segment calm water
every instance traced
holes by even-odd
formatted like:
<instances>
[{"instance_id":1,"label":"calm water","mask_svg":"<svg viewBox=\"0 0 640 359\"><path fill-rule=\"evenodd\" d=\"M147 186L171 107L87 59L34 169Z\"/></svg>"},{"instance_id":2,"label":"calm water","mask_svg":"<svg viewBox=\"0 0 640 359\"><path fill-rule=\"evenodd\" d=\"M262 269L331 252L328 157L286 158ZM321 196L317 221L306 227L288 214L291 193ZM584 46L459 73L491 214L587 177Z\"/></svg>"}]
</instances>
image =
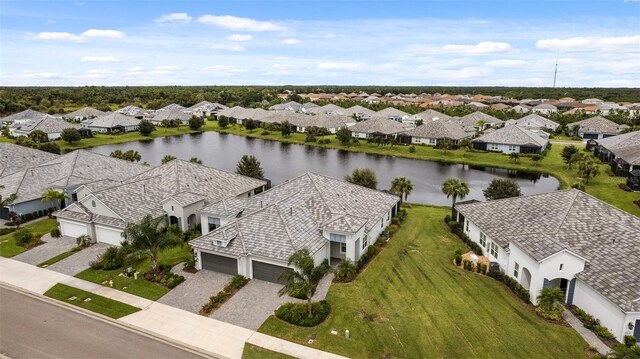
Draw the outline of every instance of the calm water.
<instances>
[{"instance_id":1,"label":"calm water","mask_svg":"<svg viewBox=\"0 0 640 359\"><path fill-rule=\"evenodd\" d=\"M142 161L146 161L153 165L158 165L164 155L170 155L187 160L194 156L200 158L205 165L235 172L236 165L243 154L255 155L261 162L267 177L275 184L309 171L341 179L357 167L369 167L378 174L378 189L388 189L393 178L400 176L406 177L412 181L414 189L409 198L409 202L443 205L447 205L451 202L440 191L441 184L446 178L457 177L469 182L470 194L466 199L485 200L481 192L494 177L511 177L518 181L524 194L531 194L554 191L560 186L558 180L550 176L493 168L476 168L468 166L399 158L379 155L359 153L300 145L296 145L213 132L205 132L200 134L165 137L152 140L94 147L92 151L107 155L117 149L124 151L131 149L138 151L142 157Z\"/></svg>"}]
</instances>

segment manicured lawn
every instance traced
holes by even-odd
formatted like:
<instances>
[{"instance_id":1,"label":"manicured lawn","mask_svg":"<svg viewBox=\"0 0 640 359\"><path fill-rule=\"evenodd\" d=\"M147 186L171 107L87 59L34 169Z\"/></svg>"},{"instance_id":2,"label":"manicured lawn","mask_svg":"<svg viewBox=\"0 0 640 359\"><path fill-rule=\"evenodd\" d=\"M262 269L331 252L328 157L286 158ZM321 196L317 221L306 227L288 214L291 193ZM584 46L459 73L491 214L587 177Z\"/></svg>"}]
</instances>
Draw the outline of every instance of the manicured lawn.
<instances>
[{"instance_id":1,"label":"manicured lawn","mask_svg":"<svg viewBox=\"0 0 640 359\"><path fill-rule=\"evenodd\" d=\"M59 300L112 318L117 319L136 312L140 310L139 308L120 302L76 288L61 284L57 284L44 293L45 296ZM87 302L83 301L87 298L91 298L91 300ZM77 297L71 301L70 298L73 296Z\"/></svg>"},{"instance_id":2,"label":"manicured lawn","mask_svg":"<svg viewBox=\"0 0 640 359\"><path fill-rule=\"evenodd\" d=\"M75 247L70 250L62 253L39 264L36 266L40 267L49 266L62 260L76 253L82 249L81 247Z\"/></svg>"},{"instance_id":3,"label":"manicured lawn","mask_svg":"<svg viewBox=\"0 0 640 359\"><path fill-rule=\"evenodd\" d=\"M140 274L137 279L120 276L124 269L109 270L97 270L89 268L76 275L76 277L99 284L111 280L113 281L113 288L154 301L158 299L170 291L166 287L153 283L144 279L141 275L151 270L150 260L146 256L139 262L132 266L133 270L138 270ZM164 251L159 254L158 265L169 265L173 266L186 260L190 256L188 244L183 246L170 249Z\"/></svg>"},{"instance_id":4,"label":"manicured lawn","mask_svg":"<svg viewBox=\"0 0 640 359\"><path fill-rule=\"evenodd\" d=\"M293 357L284 354L271 351L248 343L246 343L244 349L242 357L244 359L288 359Z\"/></svg>"},{"instance_id":5,"label":"manicured lawn","mask_svg":"<svg viewBox=\"0 0 640 359\"><path fill-rule=\"evenodd\" d=\"M312 347L356 358L382 358L387 353L394 357L435 358L583 358L586 344L576 332L570 328L546 322L520 301L502 284L490 278L455 268L452 262L455 250L462 247L461 242L447 231L442 219L450 211L446 208L415 206L410 209L408 218L396 235L356 281L348 284L332 284L326 297L332 307L332 313L325 323L313 328L299 328L283 322L271 316L258 331L305 345L312 334L318 335ZM350 330L350 339L343 338L345 329ZM330 330L337 330L340 335L331 335Z\"/></svg>"},{"instance_id":6,"label":"manicured lawn","mask_svg":"<svg viewBox=\"0 0 640 359\"><path fill-rule=\"evenodd\" d=\"M28 250L26 248L16 245L16 242L13 236L15 232L0 236L0 256L5 257L12 257ZM21 226L21 229L28 229L38 238L54 229L57 225L55 219L44 219L27 225Z\"/></svg>"}]
</instances>

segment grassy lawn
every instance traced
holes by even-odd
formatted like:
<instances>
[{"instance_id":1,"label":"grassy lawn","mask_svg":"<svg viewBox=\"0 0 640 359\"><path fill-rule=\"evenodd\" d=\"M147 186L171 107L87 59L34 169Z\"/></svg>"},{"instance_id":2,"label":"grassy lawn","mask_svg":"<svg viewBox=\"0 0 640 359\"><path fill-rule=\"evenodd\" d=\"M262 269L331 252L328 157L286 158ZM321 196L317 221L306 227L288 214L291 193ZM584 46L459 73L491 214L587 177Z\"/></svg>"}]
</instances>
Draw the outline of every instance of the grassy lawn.
<instances>
[{"instance_id":1,"label":"grassy lawn","mask_svg":"<svg viewBox=\"0 0 640 359\"><path fill-rule=\"evenodd\" d=\"M159 285L146 280L140 274L137 279L120 276L124 269L109 270L97 270L89 268L76 275L76 277L96 283L101 284L105 281L113 280L113 288L154 301L159 299L164 295L169 292L168 288ZM189 248L186 244L182 247L178 247L166 250L159 254L158 265L175 265L180 263L190 257ZM131 266L142 274L151 270L150 260L145 256L140 262Z\"/></svg>"},{"instance_id":2,"label":"grassy lawn","mask_svg":"<svg viewBox=\"0 0 640 359\"><path fill-rule=\"evenodd\" d=\"M0 256L5 257L11 257L24 252L28 249L17 245L13 236L15 232L14 232L1 236L0 237ZM56 228L57 224L55 219L44 219L27 225L21 226L21 229L28 229L38 238Z\"/></svg>"},{"instance_id":3,"label":"grassy lawn","mask_svg":"<svg viewBox=\"0 0 640 359\"><path fill-rule=\"evenodd\" d=\"M401 229L382 252L356 281L348 284L335 284L330 287L327 298L332 306L332 313L325 323L313 328L299 328L281 321L271 316L258 331L304 345L312 334L318 335L312 347L356 358L380 358L389 353L391 357L440 358L574 358L583 357L586 344L572 328L549 323L541 319L518 299L502 284L493 279L458 269L452 263L455 250L462 247L462 243L448 232L442 219L450 211L445 208L414 206ZM350 339L344 339L344 329L350 330ZM330 330L337 330L340 335L331 335Z\"/></svg>"},{"instance_id":4,"label":"grassy lawn","mask_svg":"<svg viewBox=\"0 0 640 359\"><path fill-rule=\"evenodd\" d=\"M246 343L244 349L242 357L244 359L288 359L293 357L284 354L271 351L248 343Z\"/></svg>"},{"instance_id":5,"label":"grassy lawn","mask_svg":"<svg viewBox=\"0 0 640 359\"><path fill-rule=\"evenodd\" d=\"M139 308L76 288L61 284L57 284L44 293L45 296L59 300L112 318L117 319L136 312L140 310ZM73 300L68 299L73 296L78 297ZM91 298L91 300L87 302L83 301L87 298Z\"/></svg>"},{"instance_id":6,"label":"grassy lawn","mask_svg":"<svg viewBox=\"0 0 640 359\"><path fill-rule=\"evenodd\" d=\"M64 259L76 253L82 249L81 247L75 247L70 250L62 253L39 264L36 266L40 267L44 267L47 266L47 267Z\"/></svg>"}]
</instances>

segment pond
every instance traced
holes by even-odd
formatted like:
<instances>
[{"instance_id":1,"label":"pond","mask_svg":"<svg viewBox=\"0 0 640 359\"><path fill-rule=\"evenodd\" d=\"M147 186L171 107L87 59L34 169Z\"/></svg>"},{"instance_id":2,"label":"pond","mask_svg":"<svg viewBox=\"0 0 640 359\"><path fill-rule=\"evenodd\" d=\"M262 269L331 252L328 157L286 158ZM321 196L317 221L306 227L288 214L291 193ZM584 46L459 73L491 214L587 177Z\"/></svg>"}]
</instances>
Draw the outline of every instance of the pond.
<instances>
[{"instance_id":1,"label":"pond","mask_svg":"<svg viewBox=\"0 0 640 359\"><path fill-rule=\"evenodd\" d=\"M142 161L146 161L153 165L159 165L164 155L171 155L181 159L189 160L192 156L200 158L204 165L235 172L236 164L243 155L248 154L256 156L262 164L266 176L274 185L309 171L341 179L357 168L369 167L377 173L379 189L388 189L393 178L403 176L411 180L414 188L409 198L409 202L438 205L450 205L450 201L440 190L442 181L453 176L469 182L470 194L464 200L472 199L485 200L482 191L494 177L512 178L518 181L524 194L533 194L553 191L558 189L560 183L554 177L541 174L495 168L443 163L345 151L340 150L284 143L215 132L206 132L198 134L164 137L146 141L133 142L95 147L91 151L108 155L113 151L118 149L124 151L132 149L138 151L142 157Z\"/></svg>"}]
</instances>

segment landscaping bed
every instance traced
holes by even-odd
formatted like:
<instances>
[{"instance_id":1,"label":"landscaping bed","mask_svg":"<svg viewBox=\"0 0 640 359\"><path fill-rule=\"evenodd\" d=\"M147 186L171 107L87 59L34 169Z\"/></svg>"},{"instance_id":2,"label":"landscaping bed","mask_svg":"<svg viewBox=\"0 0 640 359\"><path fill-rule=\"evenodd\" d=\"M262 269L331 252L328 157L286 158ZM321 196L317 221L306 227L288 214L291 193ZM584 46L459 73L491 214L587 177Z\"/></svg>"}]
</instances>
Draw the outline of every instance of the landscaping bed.
<instances>
[{"instance_id":1,"label":"landscaping bed","mask_svg":"<svg viewBox=\"0 0 640 359\"><path fill-rule=\"evenodd\" d=\"M109 317L117 319L141 310L139 308L120 302L89 292L62 284L57 284L44 293L45 296L59 300Z\"/></svg>"},{"instance_id":2,"label":"landscaping bed","mask_svg":"<svg viewBox=\"0 0 640 359\"><path fill-rule=\"evenodd\" d=\"M241 275L236 275L232 277L230 282L225 285L223 289L215 295L210 297L209 302L203 305L199 312L200 315L208 316L225 302L229 300L234 294L248 283L249 279Z\"/></svg>"},{"instance_id":3,"label":"landscaping bed","mask_svg":"<svg viewBox=\"0 0 640 359\"><path fill-rule=\"evenodd\" d=\"M31 248L20 246L15 235L18 231L14 231L0 236L0 256L5 257L11 257L24 252ZM58 227L55 219L44 219L33 223L22 226L20 229L24 229L30 231L33 235L33 237L38 239L43 235Z\"/></svg>"},{"instance_id":4,"label":"landscaping bed","mask_svg":"<svg viewBox=\"0 0 640 359\"><path fill-rule=\"evenodd\" d=\"M608 347L613 347L619 343L616 339L614 335L605 327L601 325L599 319L595 318L578 307L574 305L569 305L568 308L574 315L577 318L581 321L585 328L589 329L591 331L603 341Z\"/></svg>"},{"instance_id":5,"label":"landscaping bed","mask_svg":"<svg viewBox=\"0 0 640 359\"><path fill-rule=\"evenodd\" d=\"M325 300L312 303L312 310L313 314L311 318L308 317L308 309L306 303L286 303L279 307L275 312L276 317L288 323L299 326L306 327L312 327L324 322L331 312L331 305Z\"/></svg>"}]
</instances>

